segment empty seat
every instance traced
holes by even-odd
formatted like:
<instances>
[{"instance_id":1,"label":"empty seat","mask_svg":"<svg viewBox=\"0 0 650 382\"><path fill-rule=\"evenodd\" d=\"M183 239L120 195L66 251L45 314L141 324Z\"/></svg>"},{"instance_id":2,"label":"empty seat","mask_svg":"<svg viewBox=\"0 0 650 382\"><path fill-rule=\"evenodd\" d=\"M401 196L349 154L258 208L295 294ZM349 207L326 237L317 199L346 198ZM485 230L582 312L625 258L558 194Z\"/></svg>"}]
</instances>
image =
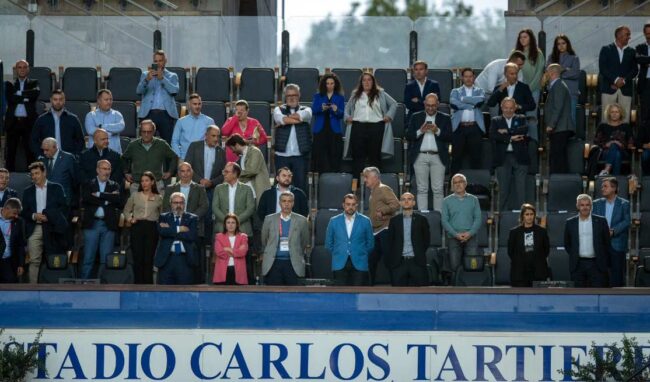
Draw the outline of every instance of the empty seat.
<instances>
[{"instance_id":1,"label":"empty seat","mask_svg":"<svg viewBox=\"0 0 650 382\"><path fill-rule=\"evenodd\" d=\"M451 70L445 69L429 69L427 76L430 79L438 82L440 89L440 102L447 104L449 104L450 100L450 93L454 86L453 74Z\"/></svg>"},{"instance_id":2,"label":"empty seat","mask_svg":"<svg viewBox=\"0 0 650 382\"><path fill-rule=\"evenodd\" d=\"M467 287L476 286L491 286L494 284L490 267L485 266L485 261L483 256L465 256L462 263L455 273L455 286Z\"/></svg>"},{"instance_id":3,"label":"empty seat","mask_svg":"<svg viewBox=\"0 0 650 382\"><path fill-rule=\"evenodd\" d=\"M66 101L65 105L65 109L71 113L77 116L83 128L86 115L91 111L91 106L88 102L84 101ZM85 127L84 130L85 132Z\"/></svg>"},{"instance_id":4,"label":"empty seat","mask_svg":"<svg viewBox=\"0 0 650 382\"><path fill-rule=\"evenodd\" d=\"M137 68L126 68L114 67L110 69L107 79L106 87L112 92L113 98L116 101L131 101L133 102L138 101L142 98L135 92L142 73L141 69Z\"/></svg>"},{"instance_id":5,"label":"empty seat","mask_svg":"<svg viewBox=\"0 0 650 382\"><path fill-rule=\"evenodd\" d=\"M344 92L344 96L346 103L349 99L352 91L358 86L359 80L362 74L362 69L352 69L336 68L331 71L337 75L342 85Z\"/></svg>"},{"instance_id":6,"label":"empty seat","mask_svg":"<svg viewBox=\"0 0 650 382\"><path fill-rule=\"evenodd\" d=\"M427 266L428 280L429 285L438 285L442 284L441 272L443 264L443 260L437 248L433 248L429 247L425 252Z\"/></svg>"},{"instance_id":7,"label":"empty seat","mask_svg":"<svg viewBox=\"0 0 650 382\"><path fill-rule=\"evenodd\" d=\"M47 107L46 103L42 101L38 101L36 104L36 111L37 115L40 115L47 111Z\"/></svg>"},{"instance_id":8,"label":"empty seat","mask_svg":"<svg viewBox=\"0 0 650 382\"><path fill-rule=\"evenodd\" d=\"M54 81L54 75L49 67L31 67L28 77L34 79L38 80L40 92L39 95L38 100L48 102L53 89Z\"/></svg>"},{"instance_id":9,"label":"empty seat","mask_svg":"<svg viewBox=\"0 0 650 382\"><path fill-rule=\"evenodd\" d=\"M382 159L380 167L381 172L394 173L404 173L404 150L403 145L401 139L396 138L398 139L394 139L394 154L392 158L388 159Z\"/></svg>"},{"instance_id":10,"label":"empty seat","mask_svg":"<svg viewBox=\"0 0 650 382\"><path fill-rule=\"evenodd\" d=\"M536 140L530 140L528 145L528 149L529 153L530 163L528 167L528 173L533 175L539 173L539 150L538 152L539 146Z\"/></svg>"},{"instance_id":11,"label":"empty seat","mask_svg":"<svg viewBox=\"0 0 650 382\"><path fill-rule=\"evenodd\" d=\"M618 180L618 196L627 200L629 200L630 195L629 194L629 187L628 180L626 176L619 176L614 177ZM603 179L608 177L596 177L594 185L594 200L602 197L601 190Z\"/></svg>"},{"instance_id":12,"label":"empty seat","mask_svg":"<svg viewBox=\"0 0 650 382\"><path fill-rule=\"evenodd\" d=\"M382 183L390 187L393 191L398 199L400 198L400 193L399 178L398 174L392 173L380 173L380 179ZM364 210L367 210L369 206L369 198L371 193L370 189L364 186Z\"/></svg>"},{"instance_id":13,"label":"empty seat","mask_svg":"<svg viewBox=\"0 0 650 382\"><path fill-rule=\"evenodd\" d=\"M226 107L224 103L219 101L203 101L202 106L202 113L212 118L217 126L221 127L224 123L227 118L226 113Z\"/></svg>"},{"instance_id":14,"label":"empty seat","mask_svg":"<svg viewBox=\"0 0 650 382\"><path fill-rule=\"evenodd\" d=\"M575 215L572 213L566 213L550 212L546 217L546 228L548 233L549 239L549 245L552 247L564 247L564 233L566 222L566 220Z\"/></svg>"},{"instance_id":15,"label":"empty seat","mask_svg":"<svg viewBox=\"0 0 650 382\"><path fill-rule=\"evenodd\" d=\"M576 211L576 197L583 192L583 182L581 176L576 174L551 174L548 181L547 211Z\"/></svg>"},{"instance_id":16,"label":"empty seat","mask_svg":"<svg viewBox=\"0 0 650 382\"><path fill-rule=\"evenodd\" d=\"M639 237L638 246L641 248L650 248L650 213L646 212L640 215Z\"/></svg>"},{"instance_id":17,"label":"empty seat","mask_svg":"<svg viewBox=\"0 0 650 382\"><path fill-rule=\"evenodd\" d=\"M65 93L66 99L68 101L83 101L92 102L96 101L96 96L98 89L98 73L95 68L85 67L69 67L65 69L62 79L62 89Z\"/></svg>"},{"instance_id":18,"label":"empty seat","mask_svg":"<svg viewBox=\"0 0 650 382\"><path fill-rule=\"evenodd\" d=\"M187 77L187 73L185 69L181 67L166 67L166 69L176 74L177 74L179 83L179 90L174 99L178 102L183 103L186 101L187 97L188 82Z\"/></svg>"},{"instance_id":19,"label":"empty seat","mask_svg":"<svg viewBox=\"0 0 650 382\"><path fill-rule=\"evenodd\" d=\"M441 223L441 216L440 212L436 211L419 211L420 214L424 215L427 219L429 225L430 239L430 247L435 248L441 247L443 242L442 237L444 234Z\"/></svg>"},{"instance_id":20,"label":"empty seat","mask_svg":"<svg viewBox=\"0 0 650 382\"><path fill-rule=\"evenodd\" d=\"M440 112L450 115L451 115L451 108L449 104L439 104L437 111Z\"/></svg>"},{"instance_id":21,"label":"empty seat","mask_svg":"<svg viewBox=\"0 0 650 382\"><path fill-rule=\"evenodd\" d=\"M32 184L31 177L29 172L12 172L10 176L8 187L14 189L18 194L19 199L23 200L23 193L26 188Z\"/></svg>"},{"instance_id":22,"label":"empty seat","mask_svg":"<svg viewBox=\"0 0 650 382\"><path fill-rule=\"evenodd\" d=\"M60 282L60 279L71 279L75 278L75 270L73 265L69 263L64 267L60 268L52 268L48 267L48 261L46 258L47 254L43 254L43 259L40 265L38 279L38 284L55 284ZM50 262L55 263L54 260Z\"/></svg>"},{"instance_id":23,"label":"empty seat","mask_svg":"<svg viewBox=\"0 0 650 382\"><path fill-rule=\"evenodd\" d=\"M478 232L477 237L479 250L482 249L489 248L490 244L489 231L489 225L487 224L488 216L488 211L482 211L481 218L481 225Z\"/></svg>"},{"instance_id":24,"label":"empty seat","mask_svg":"<svg viewBox=\"0 0 650 382\"><path fill-rule=\"evenodd\" d=\"M587 118L585 114L585 110L583 105L578 104L576 107L576 130L575 137L585 141L586 135L586 128Z\"/></svg>"},{"instance_id":25,"label":"empty seat","mask_svg":"<svg viewBox=\"0 0 650 382\"><path fill-rule=\"evenodd\" d=\"M554 281L571 281L570 266L570 262L568 253L562 248L551 248L548 259L548 262L551 274L551 279Z\"/></svg>"},{"instance_id":26,"label":"empty seat","mask_svg":"<svg viewBox=\"0 0 650 382\"><path fill-rule=\"evenodd\" d=\"M124 119L125 124L125 128L120 135L132 138L137 138L137 130L138 122L137 115L136 106L134 102L126 101L114 101L112 107L114 109L120 112Z\"/></svg>"},{"instance_id":27,"label":"empty seat","mask_svg":"<svg viewBox=\"0 0 650 382\"><path fill-rule=\"evenodd\" d=\"M269 137L272 135L272 131L273 125L270 106L267 102L258 102L254 101L249 103L249 117L257 119L260 123Z\"/></svg>"},{"instance_id":28,"label":"empty seat","mask_svg":"<svg viewBox=\"0 0 650 382\"><path fill-rule=\"evenodd\" d=\"M502 246L497 249L496 255L495 272L495 285L510 285L511 283L510 275L511 271L511 260L507 252L508 250L506 246Z\"/></svg>"},{"instance_id":29,"label":"empty seat","mask_svg":"<svg viewBox=\"0 0 650 382\"><path fill-rule=\"evenodd\" d=\"M583 174L584 170L584 141L580 139L574 138L569 140L567 147L568 159L568 173L575 174Z\"/></svg>"},{"instance_id":30,"label":"empty seat","mask_svg":"<svg viewBox=\"0 0 650 382\"><path fill-rule=\"evenodd\" d=\"M318 179L317 190L317 208L322 209L340 209L343 202L343 197L347 194L352 192L352 175L345 173L321 173Z\"/></svg>"},{"instance_id":31,"label":"empty seat","mask_svg":"<svg viewBox=\"0 0 650 382\"><path fill-rule=\"evenodd\" d=\"M650 177L645 176L641 181L640 200L640 211L645 212L650 211Z\"/></svg>"},{"instance_id":32,"label":"empty seat","mask_svg":"<svg viewBox=\"0 0 650 382\"><path fill-rule=\"evenodd\" d=\"M195 92L199 94L204 102L208 101L230 102L231 84L230 71L226 68L208 68L202 67L196 72L195 83Z\"/></svg>"},{"instance_id":33,"label":"empty seat","mask_svg":"<svg viewBox=\"0 0 650 382\"><path fill-rule=\"evenodd\" d=\"M489 210L492 194L492 178L489 170L463 170L462 172L467 179L467 192L477 197L481 205L481 210Z\"/></svg>"},{"instance_id":34,"label":"empty seat","mask_svg":"<svg viewBox=\"0 0 650 382\"><path fill-rule=\"evenodd\" d=\"M239 88L239 99L244 99L248 101L260 101L269 103L273 103L276 101L275 92L275 73L273 69L269 68L244 68L241 74L241 82Z\"/></svg>"},{"instance_id":35,"label":"empty seat","mask_svg":"<svg viewBox=\"0 0 650 382\"><path fill-rule=\"evenodd\" d=\"M332 268L332 264L331 255L327 249L323 246L315 246L311 252L311 277L321 279L333 279Z\"/></svg>"},{"instance_id":36,"label":"empty seat","mask_svg":"<svg viewBox=\"0 0 650 382\"><path fill-rule=\"evenodd\" d=\"M301 90L302 99L310 99L312 95L318 92L319 76L319 72L317 68L293 68L289 67L285 75L286 77L286 84L297 84Z\"/></svg>"},{"instance_id":37,"label":"empty seat","mask_svg":"<svg viewBox=\"0 0 650 382\"><path fill-rule=\"evenodd\" d=\"M374 73L377 83L381 87L393 98L399 103L404 103L404 92L407 80L407 72L403 69L376 69Z\"/></svg>"},{"instance_id":38,"label":"empty seat","mask_svg":"<svg viewBox=\"0 0 650 382\"><path fill-rule=\"evenodd\" d=\"M500 211L498 218L498 246L505 247L508 245L508 241L510 230L515 227L519 225L519 219L520 213L511 211Z\"/></svg>"},{"instance_id":39,"label":"empty seat","mask_svg":"<svg viewBox=\"0 0 650 382\"><path fill-rule=\"evenodd\" d=\"M479 169L492 171L492 142L487 139L482 139L480 148L482 160ZM470 156L467 150L461 160L460 172L463 173L472 167L470 163Z\"/></svg>"},{"instance_id":40,"label":"empty seat","mask_svg":"<svg viewBox=\"0 0 650 382\"><path fill-rule=\"evenodd\" d=\"M407 127L406 124L406 109L404 104L398 102L396 111L395 116L391 123L394 138L403 138L405 135L405 131Z\"/></svg>"},{"instance_id":41,"label":"empty seat","mask_svg":"<svg viewBox=\"0 0 650 382\"><path fill-rule=\"evenodd\" d=\"M342 213L342 210L338 209L319 209L316 214L314 225L314 246L325 245L326 232L329 222L332 217Z\"/></svg>"},{"instance_id":42,"label":"empty seat","mask_svg":"<svg viewBox=\"0 0 650 382\"><path fill-rule=\"evenodd\" d=\"M580 69L580 73L578 81L578 88L580 92L580 94L578 98L578 104L583 105L587 103L587 97L588 93L587 88L587 76L585 71Z\"/></svg>"}]
</instances>

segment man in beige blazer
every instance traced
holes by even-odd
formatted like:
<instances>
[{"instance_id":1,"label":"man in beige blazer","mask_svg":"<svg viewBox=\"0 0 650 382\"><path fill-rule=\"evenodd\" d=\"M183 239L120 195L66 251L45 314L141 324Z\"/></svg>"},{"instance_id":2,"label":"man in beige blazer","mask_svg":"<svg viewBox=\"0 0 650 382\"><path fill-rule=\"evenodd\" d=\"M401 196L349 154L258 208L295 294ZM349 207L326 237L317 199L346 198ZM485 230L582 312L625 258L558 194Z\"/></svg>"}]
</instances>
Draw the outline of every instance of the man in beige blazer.
<instances>
[{"instance_id":1,"label":"man in beige blazer","mask_svg":"<svg viewBox=\"0 0 650 382\"><path fill-rule=\"evenodd\" d=\"M265 217L261 233L261 239L264 249L262 265L262 272L266 285L298 285L298 277L305 277L305 253L310 243L310 235L309 224L306 218L300 214L292 213L292 209L294 205L294 195L289 191L283 191L280 195L280 203L281 211Z\"/></svg>"},{"instance_id":2,"label":"man in beige blazer","mask_svg":"<svg viewBox=\"0 0 650 382\"><path fill-rule=\"evenodd\" d=\"M254 196L258 202L262 193L271 187L268 169L263 154L256 146L247 144L243 137L238 134L234 134L227 139L226 146L231 148L234 153L240 156L239 162L242 170L239 180L243 183L250 185L254 193Z\"/></svg>"}]
</instances>

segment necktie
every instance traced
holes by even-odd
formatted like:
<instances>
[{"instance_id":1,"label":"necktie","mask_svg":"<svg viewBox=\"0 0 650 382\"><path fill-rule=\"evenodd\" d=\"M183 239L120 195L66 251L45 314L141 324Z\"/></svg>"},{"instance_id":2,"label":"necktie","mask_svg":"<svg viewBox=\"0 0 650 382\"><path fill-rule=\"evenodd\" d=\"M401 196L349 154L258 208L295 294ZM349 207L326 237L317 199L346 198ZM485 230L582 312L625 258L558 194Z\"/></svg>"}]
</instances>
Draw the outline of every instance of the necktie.
<instances>
[{"instance_id":1,"label":"necktie","mask_svg":"<svg viewBox=\"0 0 650 382\"><path fill-rule=\"evenodd\" d=\"M177 254L179 254L182 252L181 245L180 241L176 241L174 245L174 249ZM176 216L175 221L176 227L180 227L180 217Z\"/></svg>"},{"instance_id":2,"label":"necktie","mask_svg":"<svg viewBox=\"0 0 650 382\"><path fill-rule=\"evenodd\" d=\"M52 173L54 159L52 158L51 157L48 161L48 172Z\"/></svg>"}]
</instances>

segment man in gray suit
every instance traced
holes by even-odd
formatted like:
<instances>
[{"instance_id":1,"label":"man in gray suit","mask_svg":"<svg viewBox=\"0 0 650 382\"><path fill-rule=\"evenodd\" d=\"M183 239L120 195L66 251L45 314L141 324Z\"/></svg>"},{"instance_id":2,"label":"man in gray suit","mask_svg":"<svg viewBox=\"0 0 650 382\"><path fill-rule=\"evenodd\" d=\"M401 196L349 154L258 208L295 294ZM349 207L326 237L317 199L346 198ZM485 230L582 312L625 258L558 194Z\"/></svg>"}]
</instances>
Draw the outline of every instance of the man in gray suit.
<instances>
[{"instance_id":1,"label":"man in gray suit","mask_svg":"<svg viewBox=\"0 0 650 382\"><path fill-rule=\"evenodd\" d=\"M550 139L550 146L549 161L550 173L566 173L568 170L568 163L567 146L569 138L575 134L575 125L571 116L571 97L570 92L567 86L560 78L563 68L558 64L550 64L546 70L546 75L548 78L548 96L544 108L544 119L546 127L546 131Z\"/></svg>"},{"instance_id":2,"label":"man in gray suit","mask_svg":"<svg viewBox=\"0 0 650 382\"><path fill-rule=\"evenodd\" d=\"M262 271L266 285L298 285L298 277L305 277L305 253L310 241L310 233L307 219L300 214L292 213L292 209L294 205L294 195L289 191L283 191L280 195L280 212L266 216L262 229L261 238L264 248L262 267Z\"/></svg>"},{"instance_id":3,"label":"man in gray suit","mask_svg":"<svg viewBox=\"0 0 650 382\"><path fill-rule=\"evenodd\" d=\"M256 206L252 189L239 181L239 177L241 173L241 167L237 164L233 162L228 162L223 170L224 182L215 188L212 203L212 209L214 224L214 228L213 233L218 233L223 231L223 224L225 217L228 213L234 213L239 219L241 232L246 233L249 237L253 235L252 224L252 219Z\"/></svg>"},{"instance_id":4,"label":"man in gray suit","mask_svg":"<svg viewBox=\"0 0 650 382\"><path fill-rule=\"evenodd\" d=\"M205 133L205 137L203 141L192 142L189 147L185 156L185 161L191 165L193 169L193 173L192 180L205 188L208 200L208 210L205 216L212 217L212 212L211 208L214 188L219 184L223 183L223 176L222 172L227 161L226 160L225 150L219 145L220 133L220 129L215 125L209 125ZM212 218L204 219L203 227L205 233L212 233ZM208 234L205 238L211 243L212 239Z\"/></svg>"}]
</instances>

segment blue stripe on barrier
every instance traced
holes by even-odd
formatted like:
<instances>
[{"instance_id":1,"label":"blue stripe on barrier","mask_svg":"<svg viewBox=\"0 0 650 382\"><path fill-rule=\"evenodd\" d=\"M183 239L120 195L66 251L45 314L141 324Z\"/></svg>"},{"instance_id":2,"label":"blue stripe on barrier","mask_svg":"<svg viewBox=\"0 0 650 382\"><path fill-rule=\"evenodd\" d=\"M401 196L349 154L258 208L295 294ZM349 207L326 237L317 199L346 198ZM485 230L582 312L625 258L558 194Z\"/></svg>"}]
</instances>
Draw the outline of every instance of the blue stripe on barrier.
<instances>
[{"instance_id":1,"label":"blue stripe on barrier","mask_svg":"<svg viewBox=\"0 0 650 382\"><path fill-rule=\"evenodd\" d=\"M215 292L199 291L182 292L120 291L3 291L0 295L0 328L80 328L245 329L261 330L284 329L302 330L481 331L602 332L650 331L650 320L642 319L650 314L650 295L479 294L416 294L338 293Z\"/></svg>"}]
</instances>

